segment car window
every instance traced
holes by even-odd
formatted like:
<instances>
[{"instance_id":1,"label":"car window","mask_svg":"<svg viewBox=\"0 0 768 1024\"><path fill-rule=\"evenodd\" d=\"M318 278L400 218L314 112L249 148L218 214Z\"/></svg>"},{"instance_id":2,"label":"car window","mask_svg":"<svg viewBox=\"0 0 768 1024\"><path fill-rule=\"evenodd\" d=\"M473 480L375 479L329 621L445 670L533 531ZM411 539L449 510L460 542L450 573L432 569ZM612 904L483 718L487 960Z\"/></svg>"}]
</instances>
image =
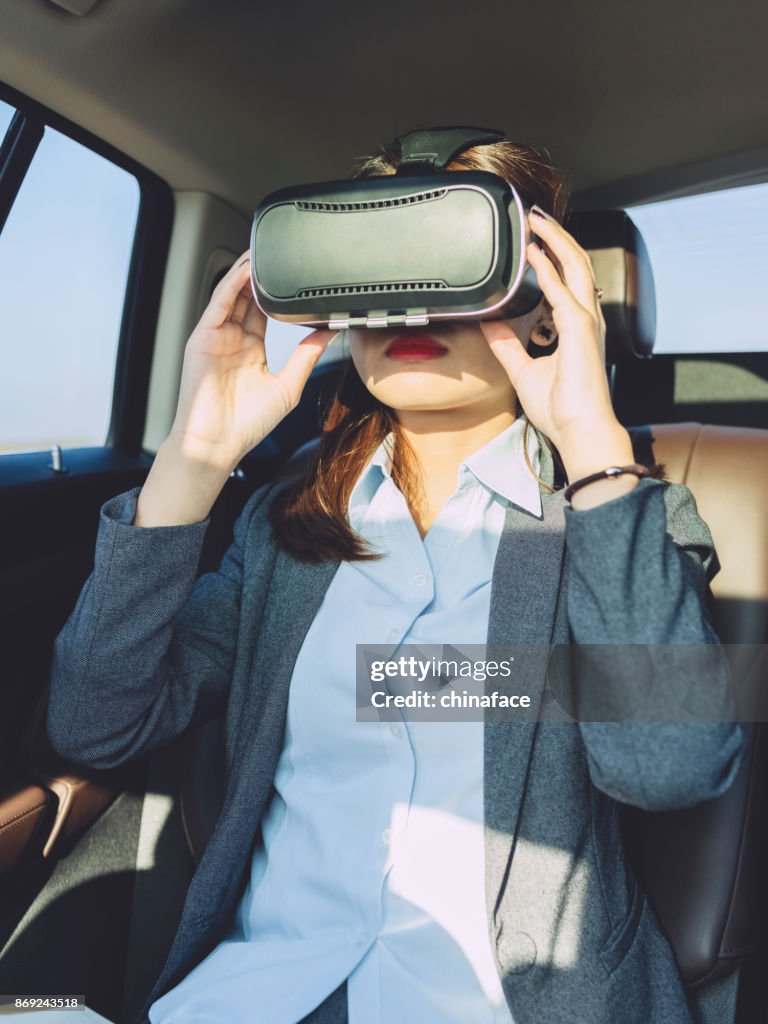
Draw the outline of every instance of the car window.
<instances>
[{"instance_id":1,"label":"car window","mask_svg":"<svg viewBox=\"0 0 768 1024\"><path fill-rule=\"evenodd\" d=\"M35 450L58 444L65 446L104 445L110 421L116 357L126 286L141 194L136 178L115 164L48 126L27 172L0 237L0 353L4 370L0 378L0 452ZM0 131L7 109L0 109Z\"/></svg>"},{"instance_id":2,"label":"car window","mask_svg":"<svg viewBox=\"0 0 768 1024\"><path fill-rule=\"evenodd\" d=\"M655 282L657 306L656 354L695 352L751 352L768 350L768 335L765 330L768 314L768 250L763 242L768 233L768 182L630 207L626 209L647 244Z\"/></svg>"}]
</instances>

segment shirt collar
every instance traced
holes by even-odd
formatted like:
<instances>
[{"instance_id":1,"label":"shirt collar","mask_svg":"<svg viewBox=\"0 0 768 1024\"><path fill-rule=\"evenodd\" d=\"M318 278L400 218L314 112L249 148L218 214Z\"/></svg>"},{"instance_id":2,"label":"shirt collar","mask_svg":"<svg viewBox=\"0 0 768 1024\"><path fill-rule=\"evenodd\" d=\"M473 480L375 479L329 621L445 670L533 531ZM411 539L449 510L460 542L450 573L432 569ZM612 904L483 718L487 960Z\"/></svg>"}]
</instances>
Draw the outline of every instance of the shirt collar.
<instances>
[{"instance_id":1,"label":"shirt collar","mask_svg":"<svg viewBox=\"0 0 768 1024\"><path fill-rule=\"evenodd\" d=\"M505 500L541 518L542 510L539 483L526 463L523 445L525 418L521 416L482 447L464 460L459 468L458 487L466 479L468 472L484 486ZM354 486L349 499L350 511L355 504L367 504L384 477L391 477L391 445L394 437L390 432L376 449ZM539 472L540 467L538 438L535 429L528 428L528 455L535 472Z\"/></svg>"},{"instance_id":2,"label":"shirt collar","mask_svg":"<svg viewBox=\"0 0 768 1024\"><path fill-rule=\"evenodd\" d=\"M384 476L391 477L392 446L394 441L394 435L389 433L376 450L371 458L368 468L373 467L379 467Z\"/></svg>"},{"instance_id":3,"label":"shirt collar","mask_svg":"<svg viewBox=\"0 0 768 1024\"><path fill-rule=\"evenodd\" d=\"M356 505L367 505L372 499L379 485L384 477L391 477L391 456L390 447L393 441L393 434L389 433L379 445L358 478L351 492L348 504L350 515Z\"/></svg>"},{"instance_id":4,"label":"shirt collar","mask_svg":"<svg viewBox=\"0 0 768 1024\"><path fill-rule=\"evenodd\" d=\"M525 509L538 517L542 515L542 509L539 483L526 462L523 444L526 419L521 415L508 427L467 458L462 464L459 471L459 480L466 469L470 471L479 482L509 502ZM535 472L539 472L539 445L536 431L529 427L528 434L528 458Z\"/></svg>"}]
</instances>

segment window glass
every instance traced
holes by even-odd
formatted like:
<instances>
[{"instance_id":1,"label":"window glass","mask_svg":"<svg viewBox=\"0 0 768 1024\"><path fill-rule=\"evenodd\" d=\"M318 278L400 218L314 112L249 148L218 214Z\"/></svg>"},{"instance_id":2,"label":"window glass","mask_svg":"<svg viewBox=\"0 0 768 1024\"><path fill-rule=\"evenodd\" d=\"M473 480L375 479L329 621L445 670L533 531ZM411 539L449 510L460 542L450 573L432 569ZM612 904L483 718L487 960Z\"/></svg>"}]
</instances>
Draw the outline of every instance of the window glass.
<instances>
[{"instance_id":1,"label":"window glass","mask_svg":"<svg viewBox=\"0 0 768 1024\"><path fill-rule=\"evenodd\" d=\"M656 353L713 352L743 352L768 350L768 249L764 243L768 232L768 182L754 185L626 208L647 244L655 280L657 311Z\"/></svg>"},{"instance_id":2,"label":"window glass","mask_svg":"<svg viewBox=\"0 0 768 1024\"><path fill-rule=\"evenodd\" d=\"M15 108L0 100L0 142L1 144L5 135L15 113Z\"/></svg>"},{"instance_id":3,"label":"window glass","mask_svg":"<svg viewBox=\"0 0 768 1024\"><path fill-rule=\"evenodd\" d=\"M768 380L763 379L759 374L743 367L722 362L676 360L674 368L674 405L716 402L734 402L745 403L758 401L768 403Z\"/></svg>"},{"instance_id":4,"label":"window glass","mask_svg":"<svg viewBox=\"0 0 768 1024\"><path fill-rule=\"evenodd\" d=\"M285 365L291 353L299 342L313 331L313 328L298 326L268 317L265 338L265 347L268 366L272 372L277 372ZM343 358L348 354L348 347L341 333L332 340L320 358L317 365Z\"/></svg>"},{"instance_id":5,"label":"window glass","mask_svg":"<svg viewBox=\"0 0 768 1024\"><path fill-rule=\"evenodd\" d=\"M0 237L0 353L3 368L0 377L0 451L36 450L58 444L65 446L102 445L106 439L111 412L116 354L140 196L136 177L51 128L47 127Z\"/></svg>"}]
</instances>

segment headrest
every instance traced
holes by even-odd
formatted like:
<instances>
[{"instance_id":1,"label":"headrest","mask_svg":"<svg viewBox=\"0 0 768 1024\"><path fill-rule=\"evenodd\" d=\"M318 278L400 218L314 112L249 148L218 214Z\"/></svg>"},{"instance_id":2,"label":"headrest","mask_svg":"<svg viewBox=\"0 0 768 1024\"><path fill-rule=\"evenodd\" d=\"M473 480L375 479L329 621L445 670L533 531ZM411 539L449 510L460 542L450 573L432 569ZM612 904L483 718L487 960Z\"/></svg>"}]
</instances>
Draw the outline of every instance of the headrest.
<instances>
[{"instance_id":1,"label":"headrest","mask_svg":"<svg viewBox=\"0 0 768 1024\"><path fill-rule=\"evenodd\" d=\"M651 355L655 340L656 318L655 290L649 255L641 234L624 210L604 211L573 211L564 226L589 253L594 267L597 283L604 293L601 304L606 324L606 362L611 363L622 362L635 357L645 358Z\"/></svg>"}]
</instances>

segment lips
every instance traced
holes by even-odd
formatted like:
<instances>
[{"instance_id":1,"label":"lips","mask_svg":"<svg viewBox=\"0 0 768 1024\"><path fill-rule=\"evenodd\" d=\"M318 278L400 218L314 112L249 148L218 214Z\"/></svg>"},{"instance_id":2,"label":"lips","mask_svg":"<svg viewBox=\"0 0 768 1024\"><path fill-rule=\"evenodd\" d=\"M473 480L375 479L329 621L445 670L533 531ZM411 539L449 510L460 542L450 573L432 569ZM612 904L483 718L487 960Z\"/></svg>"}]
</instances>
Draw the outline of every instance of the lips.
<instances>
[{"instance_id":1,"label":"lips","mask_svg":"<svg viewBox=\"0 0 768 1024\"><path fill-rule=\"evenodd\" d=\"M448 349L429 335L400 335L391 342L385 351L385 356L395 359L407 361L414 361L438 358L446 354Z\"/></svg>"}]
</instances>

